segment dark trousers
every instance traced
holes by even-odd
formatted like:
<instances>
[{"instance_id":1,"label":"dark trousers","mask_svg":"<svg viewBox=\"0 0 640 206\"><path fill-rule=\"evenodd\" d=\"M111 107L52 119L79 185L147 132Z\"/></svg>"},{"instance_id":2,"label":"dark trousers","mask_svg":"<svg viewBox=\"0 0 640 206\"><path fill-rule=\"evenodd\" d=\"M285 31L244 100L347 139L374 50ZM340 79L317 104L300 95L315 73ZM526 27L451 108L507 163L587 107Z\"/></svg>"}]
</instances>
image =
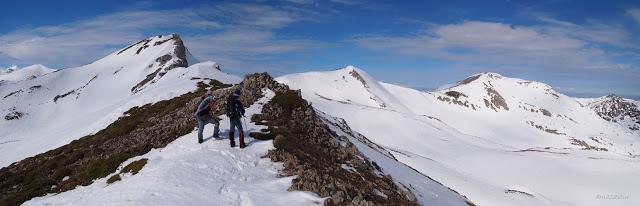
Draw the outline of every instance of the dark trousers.
<instances>
[{"instance_id":1,"label":"dark trousers","mask_svg":"<svg viewBox=\"0 0 640 206\"><path fill-rule=\"evenodd\" d=\"M230 118L230 135L232 139L236 127L239 132L239 133L243 133L242 123L241 122L240 118Z\"/></svg>"}]
</instances>

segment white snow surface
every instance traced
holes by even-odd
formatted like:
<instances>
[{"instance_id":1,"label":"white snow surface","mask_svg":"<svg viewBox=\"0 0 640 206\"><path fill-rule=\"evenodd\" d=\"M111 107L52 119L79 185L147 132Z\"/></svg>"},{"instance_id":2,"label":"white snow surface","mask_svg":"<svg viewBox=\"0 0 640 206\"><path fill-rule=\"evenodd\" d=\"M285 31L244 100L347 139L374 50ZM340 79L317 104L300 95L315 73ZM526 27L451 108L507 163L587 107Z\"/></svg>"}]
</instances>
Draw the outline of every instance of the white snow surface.
<instances>
[{"instance_id":1,"label":"white snow surface","mask_svg":"<svg viewBox=\"0 0 640 206\"><path fill-rule=\"evenodd\" d=\"M52 69L40 64L35 64L30 66L19 68L15 66L11 68L11 72L0 70L0 81L17 81L26 80L38 77L56 71L55 69Z\"/></svg>"},{"instance_id":2,"label":"white snow surface","mask_svg":"<svg viewBox=\"0 0 640 206\"><path fill-rule=\"evenodd\" d=\"M383 175L387 174L392 176L393 179L399 187L412 192L416 197L419 204L424 205L450 206L466 205L466 199L462 196L449 188L439 183L404 164L398 161L387 151L369 141L362 135L353 131L348 128L342 128L337 125L341 125L343 120L318 111L318 112L330 129L340 136L345 136L356 146L358 150L382 169ZM340 167L350 172L356 171L354 168L344 164Z\"/></svg>"},{"instance_id":3,"label":"white snow surface","mask_svg":"<svg viewBox=\"0 0 640 206\"><path fill-rule=\"evenodd\" d=\"M604 120L577 99L559 93L547 84L506 77L493 73L478 74L475 80L432 92L423 92L377 81L358 68L351 66L334 71L301 73L282 76L276 79L294 89L301 89L303 97L312 102L315 108L329 115L344 119L353 130L361 134L390 153L401 162L409 166L460 193L477 205L640 205L640 160L640 133ZM450 90L464 94L457 98L447 95ZM508 109L498 103L497 96L502 97ZM364 78L355 78L354 71Z\"/></svg>"},{"instance_id":4,"label":"white snow surface","mask_svg":"<svg viewBox=\"0 0 640 206\"><path fill-rule=\"evenodd\" d=\"M159 78L154 79L134 93L131 89L162 65L155 60L161 56L169 54L173 57L165 65L169 64L177 59L173 53L175 47L172 40L158 45L154 43L168 40L172 35L150 37L148 46L136 54L141 44L137 44L123 51L117 51L103 58L85 66L65 69L28 80L6 82L0 85L0 117L17 112L24 114L19 119L7 120L0 118L0 167L5 167L12 163L66 144L81 137L97 132L116 120L130 108L173 98L197 89L196 83L203 80L194 78L204 78L215 79L224 83L231 84L240 82L242 78L216 70L217 64L210 61L193 64L189 62L189 67L172 68Z\"/></svg>"},{"instance_id":5,"label":"white snow surface","mask_svg":"<svg viewBox=\"0 0 640 206\"><path fill-rule=\"evenodd\" d=\"M52 194L42 197L34 198L23 205L241 205L245 206L256 205L321 205L325 200L310 192L294 191L287 191L294 177L278 177L279 171L283 168L282 163L275 163L266 158L262 158L273 146L272 141L263 141L255 140L249 137L245 140L249 145L244 149L230 148L228 138L218 140L206 137L213 133L213 125L208 124L204 129L205 141L201 144L197 144L197 131L179 138L162 149L155 149L144 155L130 159L120 166L119 170L129 163L147 157L148 162L139 173L132 175L127 173L121 180L107 185L108 177L97 180L89 186L80 186L73 190L57 194ZM262 105L275 95L271 90L264 90L265 96L246 110L247 116L261 112ZM219 116L224 119L221 122L221 136L226 137L228 132L229 119L224 116ZM264 127L247 121L246 133L259 130Z\"/></svg>"}]
</instances>

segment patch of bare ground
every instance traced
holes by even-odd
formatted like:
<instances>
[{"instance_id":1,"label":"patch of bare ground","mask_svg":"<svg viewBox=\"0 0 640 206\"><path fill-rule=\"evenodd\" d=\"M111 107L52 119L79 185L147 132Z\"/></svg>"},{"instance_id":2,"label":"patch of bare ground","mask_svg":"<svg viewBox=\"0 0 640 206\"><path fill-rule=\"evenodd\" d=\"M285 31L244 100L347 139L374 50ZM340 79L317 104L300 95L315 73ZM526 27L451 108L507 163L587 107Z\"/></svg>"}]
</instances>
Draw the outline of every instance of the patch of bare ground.
<instances>
[{"instance_id":1,"label":"patch of bare ground","mask_svg":"<svg viewBox=\"0 0 640 206\"><path fill-rule=\"evenodd\" d=\"M132 162L124 167L119 173L112 176L107 180L107 183L110 184L114 182L122 180L121 179L121 175L125 173L129 173L133 175L135 175L147 164L148 160L147 158L142 158L144 159L137 160Z\"/></svg>"},{"instance_id":2,"label":"patch of bare ground","mask_svg":"<svg viewBox=\"0 0 640 206\"><path fill-rule=\"evenodd\" d=\"M571 144L574 145L582 147L583 150L589 150L604 151L608 151L608 149L590 145L584 141L583 140L579 140L574 138L571 138L570 141Z\"/></svg>"},{"instance_id":3,"label":"patch of bare ground","mask_svg":"<svg viewBox=\"0 0 640 206\"><path fill-rule=\"evenodd\" d=\"M560 152L552 151L548 150L552 148L548 147L545 147L543 151L543 149L535 148L531 148L522 150L512 151L515 152L538 152L547 153L560 154L565 155L570 153L564 152Z\"/></svg>"},{"instance_id":4,"label":"patch of bare ground","mask_svg":"<svg viewBox=\"0 0 640 206\"><path fill-rule=\"evenodd\" d=\"M490 108L496 111L498 110L496 109L502 109L509 110L509 108L507 104L505 99L494 89L485 85L485 89L490 98L490 100L488 100L484 99L485 105Z\"/></svg>"},{"instance_id":5,"label":"patch of bare ground","mask_svg":"<svg viewBox=\"0 0 640 206\"><path fill-rule=\"evenodd\" d=\"M557 132L559 131L556 129L552 129L548 128L545 126L540 125L536 125L533 121L527 121L528 124L538 129L548 133L559 135L566 135L566 133Z\"/></svg>"},{"instance_id":6,"label":"patch of bare ground","mask_svg":"<svg viewBox=\"0 0 640 206\"><path fill-rule=\"evenodd\" d=\"M349 74L361 82L365 88L369 88L369 87L363 77L358 73L354 70L353 70L349 72Z\"/></svg>"},{"instance_id":7,"label":"patch of bare ground","mask_svg":"<svg viewBox=\"0 0 640 206\"><path fill-rule=\"evenodd\" d=\"M3 99L5 99L9 97L23 92L23 90L19 90L12 92L4 96Z\"/></svg>"},{"instance_id":8,"label":"patch of bare ground","mask_svg":"<svg viewBox=\"0 0 640 206\"><path fill-rule=\"evenodd\" d=\"M76 94L76 100L79 96L81 91L93 81L98 78L98 75L96 75L93 77L87 82L84 85L80 87L70 91L64 94L60 95L56 95L53 100L55 104L59 99L64 98L72 94Z\"/></svg>"},{"instance_id":9,"label":"patch of bare ground","mask_svg":"<svg viewBox=\"0 0 640 206\"><path fill-rule=\"evenodd\" d=\"M476 110L476 106L474 104L470 103L466 100L464 102L459 100L456 98L451 98L444 96L438 96L437 99L443 102L446 102L450 104L454 104L462 106L469 108L471 108L474 110Z\"/></svg>"},{"instance_id":10,"label":"patch of bare ground","mask_svg":"<svg viewBox=\"0 0 640 206\"><path fill-rule=\"evenodd\" d=\"M472 82L478 79L481 75L479 74L477 75L476 75L468 77L458 83L461 85L467 84Z\"/></svg>"},{"instance_id":11,"label":"patch of bare ground","mask_svg":"<svg viewBox=\"0 0 640 206\"><path fill-rule=\"evenodd\" d=\"M504 192L507 194L517 194L524 195L530 197L535 197L535 196L529 193L517 190L510 189L506 189Z\"/></svg>"},{"instance_id":12,"label":"patch of bare ground","mask_svg":"<svg viewBox=\"0 0 640 206\"><path fill-rule=\"evenodd\" d=\"M445 92L446 95L454 98L457 99L462 96L462 97L466 97L468 96L464 94L464 93L452 90L450 91Z\"/></svg>"}]
</instances>

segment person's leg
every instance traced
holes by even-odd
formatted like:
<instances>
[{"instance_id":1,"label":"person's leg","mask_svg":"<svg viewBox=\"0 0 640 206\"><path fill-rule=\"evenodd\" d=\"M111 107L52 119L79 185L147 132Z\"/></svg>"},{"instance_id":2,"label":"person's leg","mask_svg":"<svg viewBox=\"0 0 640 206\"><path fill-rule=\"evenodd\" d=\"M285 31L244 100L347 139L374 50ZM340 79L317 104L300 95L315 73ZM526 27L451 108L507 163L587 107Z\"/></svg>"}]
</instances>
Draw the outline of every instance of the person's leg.
<instances>
[{"instance_id":1,"label":"person's leg","mask_svg":"<svg viewBox=\"0 0 640 206\"><path fill-rule=\"evenodd\" d=\"M244 142L244 131L242 129L242 123L240 119L241 118L233 118L232 122L233 121L236 128L238 128L239 139L240 143L240 148L244 148L246 146Z\"/></svg>"},{"instance_id":2,"label":"person's leg","mask_svg":"<svg viewBox=\"0 0 640 206\"><path fill-rule=\"evenodd\" d=\"M235 124L232 117L231 119L230 117L230 126L229 135L230 145L231 147L235 147L234 132L235 128Z\"/></svg>"},{"instance_id":3,"label":"person's leg","mask_svg":"<svg viewBox=\"0 0 640 206\"><path fill-rule=\"evenodd\" d=\"M201 117L197 117L198 127L198 143L202 143L203 141L203 131L205 124L206 123L199 118Z\"/></svg>"},{"instance_id":4,"label":"person's leg","mask_svg":"<svg viewBox=\"0 0 640 206\"><path fill-rule=\"evenodd\" d=\"M220 138L219 133L219 122L217 118L215 117L210 117L209 122L209 123L214 124L214 130L213 137L217 139Z\"/></svg>"}]
</instances>

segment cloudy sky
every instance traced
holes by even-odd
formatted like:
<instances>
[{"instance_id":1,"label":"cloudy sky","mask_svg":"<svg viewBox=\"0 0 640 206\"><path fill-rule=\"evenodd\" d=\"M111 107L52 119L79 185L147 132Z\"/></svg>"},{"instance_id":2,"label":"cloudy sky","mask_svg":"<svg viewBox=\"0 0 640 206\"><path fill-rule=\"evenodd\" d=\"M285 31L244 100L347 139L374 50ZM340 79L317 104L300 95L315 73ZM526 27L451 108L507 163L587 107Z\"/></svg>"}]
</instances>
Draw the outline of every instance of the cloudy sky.
<instances>
[{"instance_id":1,"label":"cloudy sky","mask_svg":"<svg viewBox=\"0 0 640 206\"><path fill-rule=\"evenodd\" d=\"M23 0L3 3L3 10L0 14L0 67L42 64L54 68L66 68L87 64L127 45L153 35L176 33L180 34L191 52L199 60L213 60L219 62L223 69L238 74L248 72L267 71L276 75L314 70L328 70L351 65L362 68L380 80L421 89L432 89L480 72L489 71L508 76L545 82L562 92L576 96L595 96L615 93L638 99L640 95L640 1L574 1L570 0L532 1L505 0L501 1L397 1L373 2L354 0L225 1L137 1L37 1Z\"/></svg>"}]
</instances>

